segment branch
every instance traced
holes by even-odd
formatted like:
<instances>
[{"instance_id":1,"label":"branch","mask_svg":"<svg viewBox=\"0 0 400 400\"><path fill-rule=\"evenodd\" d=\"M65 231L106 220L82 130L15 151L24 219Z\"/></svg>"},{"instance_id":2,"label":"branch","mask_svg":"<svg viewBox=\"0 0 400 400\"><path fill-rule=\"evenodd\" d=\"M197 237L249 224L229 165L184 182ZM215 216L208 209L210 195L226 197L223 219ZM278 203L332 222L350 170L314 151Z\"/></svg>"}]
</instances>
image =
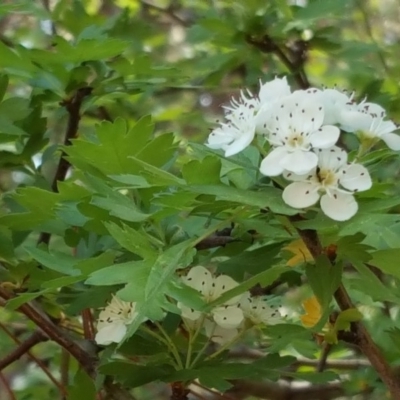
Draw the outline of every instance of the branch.
<instances>
[{"instance_id":1,"label":"branch","mask_svg":"<svg viewBox=\"0 0 400 400\"><path fill-rule=\"evenodd\" d=\"M208 237L199 242L195 247L198 250L202 250L209 249L217 247L224 246L229 243L231 243L238 240L233 238L229 236L213 236L215 235Z\"/></svg>"},{"instance_id":2,"label":"branch","mask_svg":"<svg viewBox=\"0 0 400 400\"><path fill-rule=\"evenodd\" d=\"M29 338L24 341L13 351L0 360L0 372L15 361L19 359L33 347L37 344L48 340L48 337L40 330L36 330Z\"/></svg>"},{"instance_id":3,"label":"branch","mask_svg":"<svg viewBox=\"0 0 400 400\"><path fill-rule=\"evenodd\" d=\"M221 230L218 230L213 234L199 242L195 247L198 250L202 250L209 249L217 247L222 247L229 243L239 240L231 237L232 232L234 227L233 225L230 227L228 227Z\"/></svg>"},{"instance_id":4,"label":"branch","mask_svg":"<svg viewBox=\"0 0 400 400\"><path fill-rule=\"evenodd\" d=\"M388 388L391 394L393 399L400 400L400 380L397 379L396 375L378 347L373 341L369 333L361 322L354 322L352 325L355 337L354 342L368 359L382 380ZM300 236L306 245L311 254L315 258L322 254L323 250L316 231L310 230L297 230ZM349 295L342 283L334 294L334 296L336 301L341 310L346 310L354 307ZM296 221L293 217L291 221Z\"/></svg>"},{"instance_id":5,"label":"branch","mask_svg":"<svg viewBox=\"0 0 400 400\"><path fill-rule=\"evenodd\" d=\"M66 390L65 389L62 384L59 383L51 373L43 361L39 359L29 351L25 352L29 358L38 365L40 369L44 372L51 382L53 382L63 396L67 396ZM0 326L3 331L17 344L21 344L21 342L8 328L3 325L5 324L0 323Z\"/></svg>"},{"instance_id":6,"label":"branch","mask_svg":"<svg viewBox=\"0 0 400 400\"><path fill-rule=\"evenodd\" d=\"M290 72L293 76L298 86L302 89L308 89L310 85L306 76L303 70L303 65L305 58L306 47L304 45L302 48L302 53L300 57L295 50L291 50L292 55L296 55L295 59L290 59L285 53L269 35L266 34L260 38L249 35L245 38L247 42L261 51L261 52L269 54L271 53L275 54L286 67Z\"/></svg>"},{"instance_id":7,"label":"branch","mask_svg":"<svg viewBox=\"0 0 400 400\"><path fill-rule=\"evenodd\" d=\"M50 320L48 316L31 303L25 303L17 309L32 321L52 340L71 353L71 354L78 362L89 376L94 377L95 375L95 365L97 362L97 357L82 348L61 329ZM6 300L11 300L14 296L2 288L0 286L0 297Z\"/></svg>"},{"instance_id":8,"label":"branch","mask_svg":"<svg viewBox=\"0 0 400 400\"><path fill-rule=\"evenodd\" d=\"M77 90L74 96L60 103L61 105L65 107L69 115L64 142L64 146L68 146L71 145L71 140L76 137L78 131L79 123L81 118L80 111L84 98L90 95L93 89L90 87L84 87ZM52 191L56 193L58 192L58 181L64 181L70 165L69 161L65 157L66 153L63 149L51 186ZM49 244L51 235L46 232L42 232L38 240L38 244L43 243Z\"/></svg>"}]
</instances>

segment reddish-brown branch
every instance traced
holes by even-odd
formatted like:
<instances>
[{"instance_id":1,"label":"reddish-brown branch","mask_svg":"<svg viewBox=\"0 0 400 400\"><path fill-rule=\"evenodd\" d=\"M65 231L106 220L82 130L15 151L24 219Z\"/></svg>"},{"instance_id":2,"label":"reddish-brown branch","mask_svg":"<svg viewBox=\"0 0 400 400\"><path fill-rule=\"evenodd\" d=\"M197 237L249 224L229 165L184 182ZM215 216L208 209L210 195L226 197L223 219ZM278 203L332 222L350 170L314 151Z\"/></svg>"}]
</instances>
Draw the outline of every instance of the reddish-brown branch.
<instances>
[{"instance_id":1,"label":"reddish-brown branch","mask_svg":"<svg viewBox=\"0 0 400 400\"><path fill-rule=\"evenodd\" d=\"M68 119L66 131L64 139L64 146L68 146L71 144L71 140L77 136L81 115L80 111L84 99L91 94L93 88L89 87L84 87L77 90L74 96L60 103L68 111ZM58 192L58 181L64 181L70 165L69 161L65 158L66 152L63 149L51 186L52 192ZM43 243L49 244L51 235L46 232L42 232L38 240L38 244Z\"/></svg>"},{"instance_id":2,"label":"reddish-brown branch","mask_svg":"<svg viewBox=\"0 0 400 400\"><path fill-rule=\"evenodd\" d=\"M395 372L388 363L381 351L374 342L363 324L359 322L352 324L352 328L356 338L356 344L369 360L382 380L387 386L393 399L398 400L400 399L400 381L397 377ZM342 284L335 293L335 299L342 311L350 308L355 308L346 290Z\"/></svg>"},{"instance_id":3,"label":"reddish-brown branch","mask_svg":"<svg viewBox=\"0 0 400 400\"><path fill-rule=\"evenodd\" d=\"M382 380L387 386L393 399L400 400L400 380L397 379L396 375L381 351L372 339L369 333L361 322L356 322L352 324L353 332L352 332L355 337L354 342L368 359L379 375ZM322 254L323 250L317 234L315 231L309 230L298 230L299 234L303 240L311 254L315 258ZM341 310L344 310L354 308L350 297L342 283L336 291L334 295L335 299Z\"/></svg>"},{"instance_id":4,"label":"reddish-brown branch","mask_svg":"<svg viewBox=\"0 0 400 400\"><path fill-rule=\"evenodd\" d=\"M84 335L85 339L93 340L95 336L95 331L93 321L93 317L90 309L84 309L81 314L83 323L83 327Z\"/></svg>"},{"instance_id":5,"label":"reddish-brown branch","mask_svg":"<svg viewBox=\"0 0 400 400\"><path fill-rule=\"evenodd\" d=\"M35 306L33 304L25 303L17 309L32 321L52 340L71 353L71 354L79 363L89 376L93 377L95 374L95 365L97 361L97 357L90 354L82 348L61 329L50 320L47 315L46 315ZM6 300L13 298L13 295L0 287L0 297Z\"/></svg>"},{"instance_id":6,"label":"reddish-brown branch","mask_svg":"<svg viewBox=\"0 0 400 400\"><path fill-rule=\"evenodd\" d=\"M37 344L48 340L47 336L43 334L42 330L35 330L29 338L24 341L13 351L1 359L0 360L0 371L7 367L15 361L19 359L25 354L33 347Z\"/></svg>"}]
</instances>

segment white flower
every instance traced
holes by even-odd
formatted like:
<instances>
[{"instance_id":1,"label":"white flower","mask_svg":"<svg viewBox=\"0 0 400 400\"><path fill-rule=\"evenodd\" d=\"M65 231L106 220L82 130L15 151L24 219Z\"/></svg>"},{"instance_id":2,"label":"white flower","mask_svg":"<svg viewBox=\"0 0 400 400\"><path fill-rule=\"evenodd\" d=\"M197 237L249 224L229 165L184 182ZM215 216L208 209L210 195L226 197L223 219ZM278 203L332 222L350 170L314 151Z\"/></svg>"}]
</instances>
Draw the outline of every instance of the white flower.
<instances>
[{"instance_id":1,"label":"white flower","mask_svg":"<svg viewBox=\"0 0 400 400\"><path fill-rule=\"evenodd\" d=\"M265 122L265 118L257 122L257 114L261 108L264 108L275 102L279 98L287 96L291 92L286 77L282 78L276 78L272 81L262 84L260 80L260 88L257 99L249 90L246 94L242 91L239 100L232 99L229 106L225 106L226 113L225 118L227 121L222 123L210 133L206 145L213 149L221 149L225 151L225 156L228 157L240 152L250 145L254 138L257 124L261 127ZM267 114L265 111L260 114L265 116Z\"/></svg>"},{"instance_id":2,"label":"white flower","mask_svg":"<svg viewBox=\"0 0 400 400\"><path fill-rule=\"evenodd\" d=\"M353 196L354 192L367 190L373 185L367 169L359 164L347 164L347 155L345 151L335 146L332 149L318 150L318 166L308 174L303 176L297 176L291 173L285 173L284 176L290 180L295 181L287 186L283 192L283 200L289 205L295 208L305 208L314 205L321 198L320 203L322 211L329 217L338 221L342 221L347 220L356 214L358 209L358 205Z\"/></svg>"},{"instance_id":3,"label":"white flower","mask_svg":"<svg viewBox=\"0 0 400 400\"><path fill-rule=\"evenodd\" d=\"M263 297L251 297L249 293L245 294L240 302L240 306L243 311L244 317L249 320L255 325L263 324L268 325L276 324L282 320L281 315L279 311L276 306Z\"/></svg>"},{"instance_id":4,"label":"white flower","mask_svg":"<svg viewBox=\"0 0 400 400\"><path fill-rule=\"evenodd\" d=\"M126 333L127 329L127 325L131 324L137 314L135 310L136 303L122 301L115 296L113 296L111 302L100 312L97 325L97 333L95 338L96 343L102 345L108 345L113 342L118 343L122 340Z\"/></svg>"},{"instance_id":5,"label":"white flower","mask_svg":"<svg viewBox=\"0 0 400 400\"><path fill-rule=\"evenodd\" d=\"M256 107L257 111L257 115L255 116L256 126L256 133L265 135L269 133L268 128L270 125L272 116L278 101L290 95L291 93L290 87L287 82L287 78L286 77L282 78L276 78L272 81L264 83L263 85L260 81L259 102Z\"/></svg>"},{"instance_id":6,"label":"white flower","mask_svg":"<svg viewBox=\"0 0 400 400\"><path fill-rule=\"evenodd\" d=\"M293 93L299 93L304 92L314 97L316 101L323 105L324 111L324 117L323 124L325 125L342 124L342 113L348 109L353 107L353 99L354 93L351 93L350 96L344 91L340 91L336 89L330 89L328 88L321 90L315 88L311 88L305 91L297 91Z\"/></svg>"},{"instance_id":7,"label":"white flower","mask_svg":"<svg viewBox=\"0 0 400 400\"><path fill-rule=\"evenodd\" d=\"M205 268L201 266L194 266L189 272L187 276L183 278L185 284L200 292L205 302L210 303L219 298L224 293L238 285L230 276L222 275L215 277ZM241 296L237 296L225 302L222 306L214 308L211 312L213 319L221 328L230 329L237 327L243 320L243 314L241 309L236 306ZM178 302L178 307L181 309L183 318L193 321L199 320L203 314L184 305Z\"/></svg>"},{"instance_id":8,"label":"white flower","mask_svg":"<svg viewBox=\"0 0 400 400\"><path fill-rule=\"evenodd\" d=\"M276 176L281 174L286 170L300 175L307 173L317 166L318 159L317 155L311 151L314 148L322 149L331 147L335 144L339 137L340 131L337 127L329 125L322 125L324 118L324 111L323 106L316 102L313 97L306 94L296 93L281 100L275 107L268 131L270 132L267 138L270 143L274 148L261 163L260 169L261 173L267 176Z\"/></svg>"},{"instance_id":9,"label":"white flower","mask_svg":"<svg viewBox=\"0 0 400 400\"><path fill-rule=\"evenodd\" d=\"M259 108L266 104L271 103L279 99L290 95L291 91L290 87L287 82L287 77L279 78L276 77L274 80L262 84L260 80L260 89L258 97L259 97Z\"/></svg>"},{"instance_id":10,"label":"white flower","mask_svg":"<svg viewBox=\"0 0 400 400\"><path fill-rule=\"evenodd\" d=\"M389 148L396 151L400 151L400 136L394 133L398 128L391 120L385 120L386 112L381 106L373 103L362 103L354 109L343 112L342 117L342 129L348 132L358 132L361 139L374 142L379 140L383 140Z\"/></svg>"},{"instance_id":11,"label":"white flower","mask_svg":"<svg viewBox=\"0 0 400 400\"><path fill-rule=\"evenodd\" d=\"M253 140L255 133L255 128L254 107L249 103L240 103L236 104L232 103L232 108L228 108L229 112L225 117L228 121L222 124L211 132L208 138L207 146L212 149L221 149L225 151L225 156L228 157L238 153L246 148Z\"/></svg>"}]
</instances>

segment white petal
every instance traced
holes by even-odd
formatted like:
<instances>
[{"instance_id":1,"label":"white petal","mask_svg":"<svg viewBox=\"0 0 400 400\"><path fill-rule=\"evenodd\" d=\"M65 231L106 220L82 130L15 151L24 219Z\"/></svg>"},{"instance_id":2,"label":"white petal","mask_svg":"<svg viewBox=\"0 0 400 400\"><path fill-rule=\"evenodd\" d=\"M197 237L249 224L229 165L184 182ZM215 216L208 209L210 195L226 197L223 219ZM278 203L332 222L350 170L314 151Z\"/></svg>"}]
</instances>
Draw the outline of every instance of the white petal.
<instances>
[{"instance_id":1,"label":"white petal","mask_svg":"<svg viewBox=\"0 0 400 400\"><path fill-rule=\"evenodd\" d=\"M386 113L385 109L381 106L375 103L364 102L366 103L361 103L357 108L362 111L374 117L379 117L383 118L386 114Z\"/></svg>"},{"instance_id":2,"label":"white petal","mask_svg":"<svg viewBox=\"0 0 400 400\"><path fill-rule=\"evenodd\" d=\"M385 134L391 133L399 128L392 122L394 121L387 120L389 121L384 121L378 120L379 122L379 124L377 128L378 136L380 136L380 137Z\"/></svg>"},{"instance_id":3,"label":"white petal","mask_svg":"<svg viewBox=\"0 0 400 400\"><path fill-rule=\"evenodd\" d=\"M218 307L212 310L213 317L215 322L221 327L225 329L231 329L236 328L240 325L243 320L243 313L241 309L235 306L230 306L226 307Z\"/></svg>"},{"instance_id":4,"label":"white petal","mask_svg":"<svg viewBox=\"0 0 400 400\"><path fill-rule=\"evenodd\" d=\"M310 136L310 141L313 147L325 149L331 147L335 145L340 135L340 131L336 126L324 125L317 131Z\"/></svg>"},{"instance_id":5,"label":"white petal","mask_svg":"<svg viewBox=\"0 0 400 400\"><path fill-rule=\"evenodd\" d=\"M346 189L353 191L364 191L370 189L372 185L372 181L368 171L365 167L359 164L351 164L347 167L345 167L338 173L341 174L340 180L340 184Z\"/></svg>"},{"instance_id":6,"label":"white petal","mask_svg":"<svg viewBox=\"0 0 400 400\"><path fill-rule=\"evenodd\" d=\"M318 201L320 196L318 192L318 186L312 183L308 182L293 182L286 187L283 192L283 199L285 203L292 207L297 208L305 208L314 205Z\"/></svg>"},{"instance_id":7,"label":"white petal","mask_svg":"<svg viewBox=\"0 0 400 400\"><path fill-rule=\"evenodd\" d=\"M276 77L274 80L261 85L259 93L259 97L261 105L268 103L277 99L281 97L288 96L290 93L290 87L287 82L287 78L285 77L280 79Z\"/></svg>"},{"instance_id":8,"label":"white petal","mask_svg":"<svg viewBox=\"0 0 400 400\"><path fill-rule=\"evenodd\" d=\"M254 125L247 127L247 130L242 131L240 135L230 144L228 145L224 148L225 152L225 156L227 157L231 156L240 152L249 146L254 138L255 134L255 125Z\"/></svg>"},{"instance_id":9,"label":"white petal","mask_svg":"<svg viewBox=\"0 0 400 400\"><path fill-rule=\"evenodd\" d=\"M298 175L302 175L308 173L316 167L318 162L318 156L314 152L308 151L304 151L300 149L296 149L296 150L284 156L280 163L285 170L292 172Z\"/></svg>"},{"instance_id":10,"label":"white petal","mask_svg":"<svg viewBox=\"0 0 400 400\"><path fill-rule=\"evenodd\" d=\"M317 181L318 180L316 176L316 169L312 169L309 173L298 175L300 174L295 174L292 172L288 171L284 171L283 173L283 177L288 180L291 181L300 181L313 180Z\"/></svg>"},{"instance_id":11,"label":"white petal","mask_svg":"<svg viewBox=\"0 0 400 400\"><path fill-rule=\"evenodd\" d=\"M96 343L100 345L108 345L113 342L118 343L122 340L126 333L127 329L126 325L121 321L114 321L116 322L110 323L98 330L97 335L96 333L95 339Z\"/></svg>"},{"instance_id":12,"label":"white petal","mask_svg":"<svg viewBox=\"0 0 400 400\"><path fill-rule=\"evenodd\" d=\"M194 321L198 320L202 315L203 314L199 311L193 309L186 306L181 303L176 304L181 311L181 313L182 317L189 320Z\"/></svg>"},{"instance_id":13,"label":"white petal","mask_svg":"<svg viewBox=\"0 0 400 400\"><path fill-rule=\"evenodd\" d=\"M256 131L258 134L262 134L266 135L270 133L269 129L271 125L271 123L272 113L274 109L273 105L270 103L267 104L264 104L257 113L255 117Z\"/></svg>"},{"instance_id":14,"label":"white petal","mask_svg":"<svg viewBox=\"0 0 400 400\"><path fill-rule=\"evenodd\" d=\"M213 289L212 285L213 281L212 274L205 268L201 266L194 266L189 272L187 276L183 278L183 282L187 285L198 291L207 297Z\"/></svg>"},{"instance_id":15,"label":"white petal","mask_svg":"<svg viewBox=\"0 0 400 400\"><path fill-rule=\"evenodd\" d=\"M319 160L317 165L322 169L335 171L339 169L347 163L347 153L342 149L336 146L331 147L333 148L319 150L317 152Z\"/></svg>"},{"instance_id":16,"label":"white petal","mask_svg":"<svg viewBox=\"0 0 400 400\"><path fill-rule=\"evenodd\" d=\"M334 220L341 221L345 221L349 219L356 214L358 209L358 205L354 198L352 194L347 194L334 191L331 196L324 194L321 198L320 204L323 212L329 217Z\"/></svg>"},{"instance_id":17,"label":"white petal","mask_svg":"<svg viewBox=\"0 0 400 400\"><path fill-rule=\"evenodd\" d=\"M373 118L368 114L356 111L351 111L345 110L340 113L339 120L340 128L347 132L355 132L361 130L367 130L370 128Z\"/></svg>"},{"instance_id":18,"label":"white petal","mask_svg":"<svg viewBox=\"0 0 400 400\"><path fill-rule=\"evenodd\" d=\"M238 329L224 329L219 326L214 322L207 320L204 323L206 334L213 342L223 345L233 340L238 334Z\"/></svg>"},{"instance_id":19,"label":"white petal","mask_svg":"<svg viewBox=\"0 0 400 400\"><path fill-rule=\"evenodd\" d=\"M280 164L282 160L289 152L283 147L277 147L270 152L262 161L260 167L260 171L263 175L270 176L277 176L281 174L284 170L284 169Z\"/></svg>"},{"instance_id":20,"label":"white petal","mask_svg":"<svg viewBox=\"0 0 400 400\"><path fill-rule=\"evenodd\" d=\"M212 296L213 300L215 300L221 296L224 293L238 286L238 283L230 277L226 275L221 275L216 278L215 279L213 284L214 288ZM239 301L240 297L241 296L236 296L224 304L235 304Z\"/></svg>"},{"instance_id":21,"label":"white petal","mask_svg":"<svg viewBox=\"0 0 400 400\"><path fill-rule=\"evenodd\" d=\"M389 148L393 150L398 151L400 150L400 136L396 134L392 133L386 133L382 135L381 138L386 144Z\"/></svg>"}]
</instances>

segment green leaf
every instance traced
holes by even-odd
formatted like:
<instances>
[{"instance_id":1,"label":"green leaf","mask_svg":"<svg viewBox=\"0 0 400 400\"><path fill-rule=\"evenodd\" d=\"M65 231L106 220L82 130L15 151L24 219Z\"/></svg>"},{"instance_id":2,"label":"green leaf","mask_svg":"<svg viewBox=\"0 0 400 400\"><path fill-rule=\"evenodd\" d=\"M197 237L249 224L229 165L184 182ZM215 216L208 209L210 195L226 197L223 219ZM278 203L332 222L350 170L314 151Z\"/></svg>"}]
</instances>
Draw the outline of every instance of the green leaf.
<instances>
[{"instance_id":1,"label":"green leaf","mask_svg":"<svg viewBox=\"0 0 400 400\"><path fill-rule=\"evenodd\" d=\"M208 305L210 309L214 307L224 303L232 298L241 294L258 284L262 286L266 286L278 279L280 275L289 269L285 266L274 266L252 277L240 284L236 287L226 292L221 296L217 299Z\"/></svg>"},{"instance_id":2,"label":"green leaf","mask_svg":"<svg viewBox=\"0 0 400 400\"><path fill-rule=\"evenodd\" d=\"M0 76L0 101L2 101L7 90L8 85L9 81L8 75L2 74Z\"/></svg>"},{"instance_id":3,"label":"green leaf","mask_svg":"<svg viewBox=\"0 0 400 400\"><path fill-rule=\"evenodd\" d=\"M80 270L76 268L76 264L78 260L74 257L58 252L52 251L54 252L50 253L39 248L32 246L26 246L25 249L31 256L43 266L66 275L76 276L81 275Z\"/></svg>"},{"instance_id":4,"label":"green leaf","mask_svg":"<svg viewBox=\"0 0 400 400\"><path fill-rule=\"evenodd\" d=\"M102 374L115 376L118 381L132 388L144 385L144 384L165 379L173 372L173 367L169 365L143 366L132 363L119 361L114 361L100 366L99 370Z\"/></svg>"},{"instance_id":5,"label":"green leaf","mask_svg":"<svg viewBox=\"0 0 400 400\"><path fill-rule=\"evenodd\" d=\"M139 287L144 288L148 278L152 264L150 260L146 259L145 261L130 261L125 263L117 264L103 268L91 274L85 283L89 285L102 286L114 285L134 282Z\"/></svg>"},{"instance_id":6,"label":"green leaf","mask_svg":"<svg viewBox=\"0 0 400 400\"><path fill-rule=\"evenodd\" d=\"M186 268L191 262L195 253L193 238L168 248L159 255L152 268L146 287L146 299L149 300L157 293L162 292L174 273L179 268Z\"/></svg>"},{"instance_id":7,"label":"green leaf","mask_svg":"<svg viewBox=\"0 0 400 400\"><path fill-rule=\"evenodd\" d=\"M75 375L73 385L68 388L68 395L67 400L96 400L96 388L93 380L87 375L83 369L79 369Z\"/></svg>"},{"instance_id":8,"label":"green leaf","mask_svg":"<svg viewBox=\"0 0 400 400\"><path fill-rule=\"evenodd\" d=\"M15 310L19 308L22 305L32 300L45 294L49 291L47 288L46 290L38 291L34 293L23 293L7 301L6 306L7 310Z\"/></svg>"},{"instance_id":9,"label":"green leaf","mask_svg":"<svg viewBox=\"0 0 400 400\"><path fill-rule=\"evenodd\" d=\"M340 313L336 319L334 327L336 331L338 331L342 330L346 331L350 330L351 325L349 325L353 322L356 322L361 320L363 316L360 311L359 311L355 308L351 308L340 312Z\"/></svg>"},{"instance_id":10,"label":"green leaf","mask_svg":"<svg viewBox=\"0 0 400 400\"><path fill-rule=\"evenodd\" d=\"M137 169L129 157L137 154L142 150L153 131L153 125L149 117L143 117L133 128L128 129L127 122L121 118L117 118L113 123L106 121L97 126L96 132L98 140L97 142L80 139L73 140L73 146L68 146L65 150L70 156L72 163L76 160L84 161L94 166L107 175L117 174L131 174L137 171Z\"/></svg>"},{"instance_id":11,"label":"green leaf","mask_svg":"<svg viewBox=\"0 0 400 400\"><path fill-rule=\"evenodd\" d=\"M369 261L370 264L377 267L383 272L394 276L400 279L400 270L399 266L400 254L400 249L388 249L384 250L379 250L372 253L372 260Z\"/></svg>"},{"instance_id":12,"label":"green leaf","mask_svg":"<svg viewBox=\"0 0 400 400\"><path fill-rule=\"evenodd\" d=\"M12 229L19 230L26 230L34 228L46 221L51 220L54 216L54 208L59 199L58 194L54 193L34 187L27 187L18 190L16 194L12 196L21 206L25 208L26 212L11 213L7 215L0 217L0 224L5 225Z\"/></svg>"},{"instance_id":13,"label":"green leaf","mask_svg":"<svg viewBox=\"0 0 400 400\"><path fill-rule=\"evenodd\" d=\"M183 166L182 170L182 174L187 183L195 185L198 184L218 184L220 181L221 161L216 157L211 156L207 156L202 160L193 160Z\"/></svg>"},{"instance_id":14,"label":"green leaf","mask_svg":"<svg viewBox=\"0 0 400 400\"><path fill-rule=\"evenodd\" d=\"M271 211L279 214L292 215L298 214L299 210L294 209L284 204L282 197L282 192L278 189L271 187L265 187L260 191L257 192L253 191L240 189L224 185L192 185L188 186L188 189L196 193L216 196L216 200L225 200L239 204L253 206L262 209L270 208Z\"/></svg>"},{"instance_id":15,"label":"green leaf","mask_svg":"<svg viewBox=\"0 0 400 400\"><path fill-rule=\"evenodd\" d=\"M339 286L341 281L342 271L342 264L340 263L332 265L326 255L321 255L316 258L316 265L306 265L306 274L308 281L322 308L322 313L328 308L334 293Z\"/></svg>"},{"instance_id":16,"label":"green leaf","mask_svg":"<svg viewBox=\"0 0 400 400\"><path fill-rule=\"evenodd\" d=\"M122 227L114 223L110 222L105 222L104 224L106 228L112 237L124 248L138 255L144 259L148 259L155 258L158 253L156 249L152 246L146 234L132 228L122 223Z\"/></svg>"},{"instance_id":17,"label":"green leaf","mask_svg":"<svg viewBox=\"0 0 400 400\"><path fill-rule=\"evenodd\" d=\"M352 260L352 264L356 269L359 275L355 276L351 276L347 277L347 283L350 287L355 289L369 296L376 301L388 301L392 302L396 304L400 304L400 299L398 295L394 289L385 285L371 270L371 269L364 265L364 263L356 260Z\"/></svg>"}]
</instances>

